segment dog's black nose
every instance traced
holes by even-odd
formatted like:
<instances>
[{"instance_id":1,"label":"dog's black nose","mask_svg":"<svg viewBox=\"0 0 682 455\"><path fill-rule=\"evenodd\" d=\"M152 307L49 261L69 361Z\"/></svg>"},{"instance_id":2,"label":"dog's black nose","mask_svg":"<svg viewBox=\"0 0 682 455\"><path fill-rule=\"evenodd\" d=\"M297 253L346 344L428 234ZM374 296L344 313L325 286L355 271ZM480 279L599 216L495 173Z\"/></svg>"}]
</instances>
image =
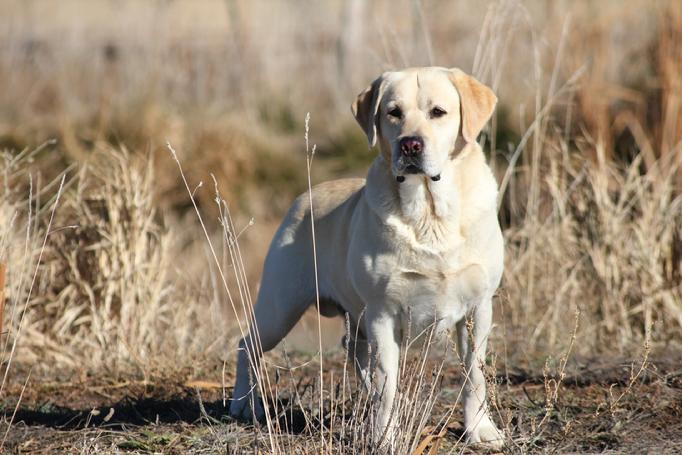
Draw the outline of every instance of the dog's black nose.
<instances>
[{"instance_id":1,"label":"dog's black nose","mask_svg":"<svg viewBox=\"0 0 682 455\"><path fill-rule=\"evenodd\" d=\"M411 136L407 137L403 137L399 143L402 154L409 157L415 157L421 155L423 152L424 146L424 142L422 138L417 136Z\"/></svg>"}]
</instances>

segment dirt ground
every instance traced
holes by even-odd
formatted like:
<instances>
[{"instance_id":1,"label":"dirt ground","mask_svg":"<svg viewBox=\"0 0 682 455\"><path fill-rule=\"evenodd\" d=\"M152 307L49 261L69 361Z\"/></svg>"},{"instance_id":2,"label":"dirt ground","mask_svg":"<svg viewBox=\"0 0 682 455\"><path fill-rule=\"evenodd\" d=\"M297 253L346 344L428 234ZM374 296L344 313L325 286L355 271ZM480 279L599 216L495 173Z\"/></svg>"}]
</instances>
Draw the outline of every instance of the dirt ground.
<instances>
[{"instance_id":1,"label":"dirt ground","mask_svg":"<svg viewBox=\"0 0 682 455\"><path fill-rule=\"evenodd\" d=\"M24 383L11 383L5 396L11 397L2 404L3 421L0 434L6 434L5 449L8 453L160 453L177 454L200 453L267 453L267 442L263 428L233 421L227 417L223 399L229 396L229 389L223 389L221 371L205 371L200 378L185 373L145 378L120 376L115 380L86 376L66 381L52 382L31 378L17 407ZM625 361L605 363L581 361L568 368L555 402L548 405L546 398L553 379L519 370L508 371L495 375L498 417L508 422L506 431L512 434L504 453L682 453L682 362L658 360L648 364L636 381L631 382L633 362ZM473 450L458 443L462 435L461 423L450 424L444 432L434 422L424 430L423 438L436 434L427 449L438 443L435 453L468 453ZM443 415L448 408L448 399L458 390L459 376L454 370L443 375L440 395L432 415ZM291 439L309 437L315 432L302 421L294 418L289 425ZM302 379L296 387L305 388L306 379L315 377L315 365L296 373ZM537 429L538 423L549 410L549 418ZM453 422L461 422L461 415L457 410ZM231 384L232 378L226 375L225 384Z\"/></svg>"}]
</instances>

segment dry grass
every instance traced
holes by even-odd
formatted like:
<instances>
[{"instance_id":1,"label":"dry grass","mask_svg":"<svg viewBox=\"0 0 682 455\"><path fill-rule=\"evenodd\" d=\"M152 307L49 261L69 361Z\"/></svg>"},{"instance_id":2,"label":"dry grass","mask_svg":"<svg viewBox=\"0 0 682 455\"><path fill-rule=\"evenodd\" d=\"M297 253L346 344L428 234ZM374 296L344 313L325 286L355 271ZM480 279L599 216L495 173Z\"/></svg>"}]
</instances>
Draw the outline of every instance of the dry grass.
<instances>
[{"instance_id":1,"label":"dry grass","mask_svg":"<svg viewBox=\"0 0 682 455\"><path fill-rule=\"evenodd\" d=\"M233 350L247 322L267 243L287 204L313 180L363 173L372 157L346 109L351 99L379 70L408 65L458 62L496 89L502 102L485 138L491 164L503 185L499 211L507 246L504 281L495 306L497 326L491 336L490 380L498 421L506 429L508 452L606 450L631 441L647 411L635 405L641 394L668 397L657 409L664 415L679 415L679 380L650 365L648 356L679 358L682 305L682 115L679 104L682 10L676 2L590 2L556 3L503 1L480 5L406 1L400 7L384 2L334 2L303 6L282 0L264 4L238 1L204 2L194 8L184 1L110 4L61 2L9 2L0 22L0 126L2 197L0 201L0 265L7 264L3 334L3 384L0 394L7 419L42 401L51 394L67 409L69 396L31 384L49 378L59 390L74 382L101 393L69 406L127 409L117 386L137 396L184 391L202 423L195 428L153 427L150 434L110 435L100 414L86 417L100 428L75 437L81 453L122 450L183 452L221 449L237 454L246 445L274 452L370 453L365 421L371 414L371 403L336 341L316 334L331 331L313 321L315 344L269 354L259 374L259 386L270 399L271 416L264 427L244 427L221 421L233 373ZM396 418L405 431L395 450L400 453L463 452L456 379L461 371L453 348L426 344L412 350L417 362L405 362ZM573 389L596 359L635 367ZM318 144L312 171L306 174L305 114L311 110L310 142ZM31 377L22 408L17 401L30 370ZM153 415L139 421L122 417L120 422L150 425ZM8 433L8 443L18 451L22 441ZM165 148L166 140L177 150L177 164ZM36 20L43 14L55 15L47 24Z\"/></svg>"}]
</instances>

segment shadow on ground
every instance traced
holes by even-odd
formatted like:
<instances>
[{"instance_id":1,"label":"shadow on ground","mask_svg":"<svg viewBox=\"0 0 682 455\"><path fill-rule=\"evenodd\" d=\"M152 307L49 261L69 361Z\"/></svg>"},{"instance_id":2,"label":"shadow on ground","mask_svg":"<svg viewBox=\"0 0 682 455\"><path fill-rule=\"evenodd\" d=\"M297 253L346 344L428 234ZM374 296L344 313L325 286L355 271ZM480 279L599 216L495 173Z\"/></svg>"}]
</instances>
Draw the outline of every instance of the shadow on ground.
<instances>
[{"instance_id":1,"label":"shadow on ground","mask_svg":"<svg viewBox=\"0 0 682 455\"><path fill-rule=\"evenodd\" d=\"M45 404L32 409L19 408L13 418L14 423L22 423L28 426L41 426L63 430L77 430L105 426L107 429L125 431L127 426L141 426L151 424L165 424L184 423L195 424L199 422L215 423L238 422L228 415L228 405L224 406L222 400L205 402L191 396L187 396L167 399L157 398L143 398L135 399L127 397L109 406L103 406L92 409L77 409L51 404ZM293 434L300 434L311 426L316 426L318 422L311 422L305 411L288 400L280 400L277 418L282 429ZM6 421L12 420L13 408L3 407L0 412ZM253 422L240 421L247 426Z\"/></svg>"}]
</instances>

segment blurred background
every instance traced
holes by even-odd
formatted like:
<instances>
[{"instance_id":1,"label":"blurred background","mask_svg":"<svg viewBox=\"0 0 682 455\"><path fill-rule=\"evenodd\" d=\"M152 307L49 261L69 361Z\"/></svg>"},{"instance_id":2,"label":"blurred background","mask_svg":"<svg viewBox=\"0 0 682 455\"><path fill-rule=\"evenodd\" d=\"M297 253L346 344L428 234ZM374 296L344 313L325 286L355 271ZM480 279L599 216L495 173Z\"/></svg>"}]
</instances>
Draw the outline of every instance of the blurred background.
<instances>
[{"instance_id":1,"label":"blurred background","mask_svg":"<svg viewBox=\"0 0 682 455\"><path fill-rule=\"evenodd\" d=\"M176 163L166 147L167 140L176 151L207 228L235 296L257 291L262 261L273 232L293 198L306 189L305 116L310 113L309 136L316 149L312 170L313 183L333 178L364 175L375 155L349 111L350 102L382 71L420 65L457 66L494 88L501 102L482 142L501 186L500 215L508 247L506 275L496 303L495 345L532 365L537 355L566 348L575 329L581 356L604 350L621 355L652 347L663 353L678 345L682 321L682 209L681 95L682 43L682 3L677 1L353 0L342 1L136 0L1 0L0 5L0 146L4 159L3 199L0 208L0 260L8 264L7 307L4 317L9 340L21 339L16 356L28 363L51 358L62 369L81 367L85 358L92 368L149 364L168 357L191 363L199 351L209 358L230 358L236 334L234 315ZM212 175L228 206L234 226L221 226ZM230 257L231 239L238 236L243 266ZM329 327L329 347L338 346L341 323ZM63 172L67 174L51 226L50 218ZM303 349L308 332L299 330L293 343Z\"/></svg>"}]
</instances>

